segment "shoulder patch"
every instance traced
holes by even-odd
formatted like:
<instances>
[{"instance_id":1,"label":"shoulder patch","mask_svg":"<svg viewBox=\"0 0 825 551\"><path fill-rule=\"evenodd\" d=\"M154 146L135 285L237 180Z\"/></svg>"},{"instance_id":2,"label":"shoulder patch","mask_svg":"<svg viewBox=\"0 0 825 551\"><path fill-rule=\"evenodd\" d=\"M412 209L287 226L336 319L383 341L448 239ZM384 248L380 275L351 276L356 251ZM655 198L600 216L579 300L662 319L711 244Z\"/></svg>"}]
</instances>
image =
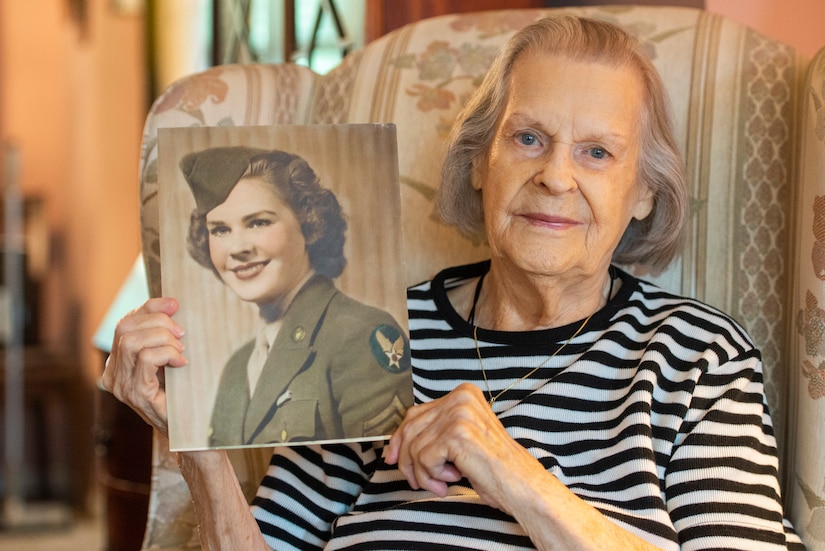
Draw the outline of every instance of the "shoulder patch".
<instances>
[{"instance_id":1,"label":"shoulder patch","mask_svg":"<svg viewBox=\"0 0 825 551\"><path fill-rule=\"evenodd\" d=\"M410 366L410 358L406 336L398 328L391 325L382 324L376 327L372 332L370 336L370 348L373 355L381 367L391 372L399 373L407 370Z\"/></svg>"}]
</instances>

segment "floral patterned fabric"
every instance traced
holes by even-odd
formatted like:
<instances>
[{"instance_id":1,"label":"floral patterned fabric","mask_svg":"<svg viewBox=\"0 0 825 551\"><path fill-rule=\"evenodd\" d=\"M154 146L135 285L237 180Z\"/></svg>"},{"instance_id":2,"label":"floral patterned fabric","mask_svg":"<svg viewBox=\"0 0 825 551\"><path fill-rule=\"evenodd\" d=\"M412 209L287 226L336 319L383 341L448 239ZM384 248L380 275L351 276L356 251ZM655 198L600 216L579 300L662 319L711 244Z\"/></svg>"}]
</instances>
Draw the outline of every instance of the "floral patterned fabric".
<instances>
[{"instance_id":1,"label":"floral patterned fabric","mask_svg":"<svg viewBox=\"0 0 825 551\"><path fill-rule=\"evenodd\" d=\"M825 549L825 462L821 460L825 430L825 145L825 61L820 54L804 80L807 63L793 49L727 19L699 10L665 7L604 6L539 10L511 10L443 16L406 26L349 55L341 65L323 77L295 65L234 65L217 67L174 83L156 102L147 118L141 164L142 239L152 295L161 294L157 221L156 131L158 127L389 122L397 126L408 284L422 282L442 267L483 259L487 253L485 246L468 242L430 216L447 134L454 118L491 63L496 52L515 31L545 15L572 13L614 21L639 37L661 73L672 102L677 136L685 156L693 205L689 239L681 258L663 274L649 274L643 265L628 268L672 290L699 298L731 314L745 326L763 350L768 397L783 455L785 494L794 522L810 549ZM187 491L161 439L156 440L152 500L144 547L173 549L198 547ZM266 450L233 454L233 462L247 494L253 492L267 459ZM794 115L805 109L801 123Z\"/></svg>"},{"instance_id":2,"label":"floral patterned fabric","mask_svg":"<svg viewBox=\"0 0 825 551\"><path fill-rule=\"evenodd\" d=\"M825 437L825 331L825 50L821 50L812 62L802 92L803 101L802 134L799 156L801 185L796 205L798 252L796 277L793 296L796 312L793 334L796 346L792 348L795 354L789 368L788 419L787 444L794 452L785 456L791 463L791 475L785 486L786 501L790 503L795 524L810 551L825 551Z\"/></svg>"}]
</instances>

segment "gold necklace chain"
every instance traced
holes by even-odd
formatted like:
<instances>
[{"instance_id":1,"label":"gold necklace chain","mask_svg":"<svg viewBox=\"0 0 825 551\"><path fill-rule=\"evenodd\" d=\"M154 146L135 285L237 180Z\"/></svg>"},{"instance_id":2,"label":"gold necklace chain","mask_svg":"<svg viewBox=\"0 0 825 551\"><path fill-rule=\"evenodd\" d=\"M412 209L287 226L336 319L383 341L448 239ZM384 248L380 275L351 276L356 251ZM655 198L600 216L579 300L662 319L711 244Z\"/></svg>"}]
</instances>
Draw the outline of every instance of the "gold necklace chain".
<instances>
[{"instance_id":1,"label":"gold necklace chain","mask_svg":"<svg viewBox=\"0 0 825 551\"><path fill-rule=\"evenodd\" d=\"M482 283L486 274L482 274L477 283L469 316L467 321L473 324L473 337L478 360L482 373L487 393L489 397L488 404L492 408L497 399L513 387L530 377L557 355L577 336L583 331L595 312L591 313L571 336L558 348L538 365L525 375L512 383L499 392L494 397L490 389L489 383L483 363L477 336L478 325L474 323L476 307L480 296L481 288ZM614 282L612 268L608 271L609 279L609 285L607 293L607 303L611 300L614 288Z\"/></svg>"},{"instance_id":2,"label":"gold necklace chain","mask_svg":"<svg viewBox=\"0 0 825 551\"><path fill-rule=\"evenodd\" d=\"M473 337L479 363L489 398L488 403L492 409L495 402L506 392L518 384L530 377L557 355L577 336L581 333L593 315L592 312L578 328L560 347L524 376L510 384L494 396L490 389L489 383L483 363L477 337L478 325L473 325Z\"/></svg>"}]
</instances>

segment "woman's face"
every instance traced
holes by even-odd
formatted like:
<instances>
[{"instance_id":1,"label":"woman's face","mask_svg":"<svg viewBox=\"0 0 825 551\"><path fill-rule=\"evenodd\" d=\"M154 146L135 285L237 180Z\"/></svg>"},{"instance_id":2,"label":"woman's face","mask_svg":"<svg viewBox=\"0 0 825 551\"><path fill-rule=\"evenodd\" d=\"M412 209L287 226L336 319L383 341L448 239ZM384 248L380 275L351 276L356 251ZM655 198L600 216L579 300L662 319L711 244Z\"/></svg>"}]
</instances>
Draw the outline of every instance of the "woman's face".
<instances>
[{"instance_id":1,"label":"woman's face","mask_svg":"<svg viewBox=\"0 0 825 551\"><path fill-rule=\"evenodd\" d=\"M478 161L474 186L482 190L486 229L493 257L526 272L541 275L603 276L624 231L632 218L643 218L651 211L652 194L636 184L640 142L640 112L644 95L641 81L632 70L538 53L526 53L513 67L509 96L487 155Z\"/></svg>"},{"instance_id":2,"label":"woman's face","mask_svg":"<svg viewBox=\"0 0 825 551\"><path fill-rule=\"evenodd\" d=\"M262 305L277 302L297 286L311 268L303 235L298 220L293 212L280 198L273 186L260 178L242 178L235 186L225 201L207 213L206 218L211 260L222 280L243 300Z\"/></svg>"}]
</instances>

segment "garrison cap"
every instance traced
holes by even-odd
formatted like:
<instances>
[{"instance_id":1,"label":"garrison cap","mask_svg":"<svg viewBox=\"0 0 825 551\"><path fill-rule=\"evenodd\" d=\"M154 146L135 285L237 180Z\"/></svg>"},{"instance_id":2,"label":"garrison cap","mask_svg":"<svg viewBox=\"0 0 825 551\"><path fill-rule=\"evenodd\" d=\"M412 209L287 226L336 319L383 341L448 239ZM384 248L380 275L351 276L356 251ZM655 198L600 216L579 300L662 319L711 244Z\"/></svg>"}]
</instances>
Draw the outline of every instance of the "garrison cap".
<instances>
[{"instance_id":1,"label":"garrison cap","mask_svg":"<svg viewBox=\"0 0 825 551\"><path fill-rule=\"evenodd\" d=\"M224 202L249 165L252 158L268 151L266 150L240 146L234 147L216 147L197 152L189 153L181 159L179 166L194 196L198 211L205 214Z\"/></svg>"}]
</instances>

